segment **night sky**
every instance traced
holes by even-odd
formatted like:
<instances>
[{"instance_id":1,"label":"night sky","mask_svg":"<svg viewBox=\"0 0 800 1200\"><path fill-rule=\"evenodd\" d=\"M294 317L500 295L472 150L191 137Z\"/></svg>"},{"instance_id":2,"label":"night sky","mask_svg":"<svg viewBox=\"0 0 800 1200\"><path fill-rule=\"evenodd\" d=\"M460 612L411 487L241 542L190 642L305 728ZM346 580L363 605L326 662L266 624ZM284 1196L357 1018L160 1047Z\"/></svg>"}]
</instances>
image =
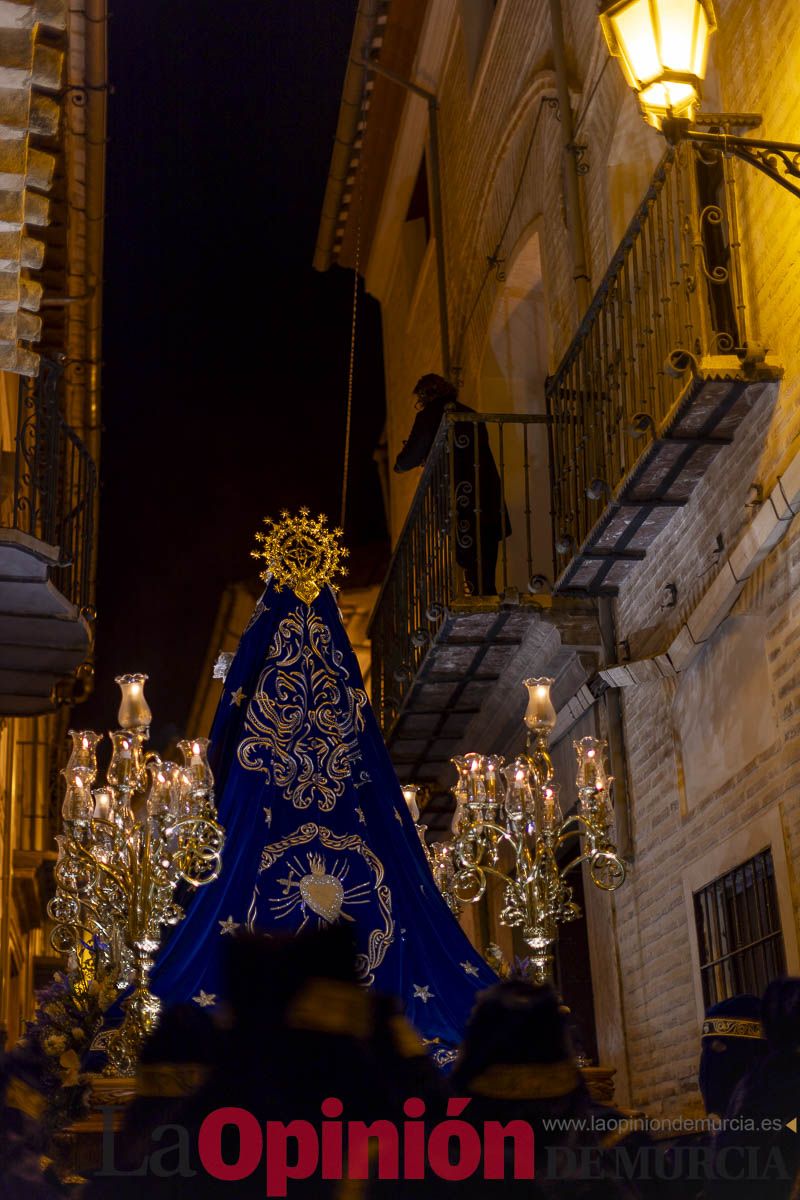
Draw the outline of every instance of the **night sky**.
<instances>
[{"instance_id":1,"label":"night sky","mask_svg":"<svg viewBox=\"0 0 800 1200\"><path fill-rule=\"evenodd\" d=\"M356 8L354 0L117 0L109 24L109 139L107 165L102 464L95 696L74 715L81 725L109 728L118 706L114 674L138 670L148 673L155 749L184 727L223 588L258 572L249 552L262 517L306 504L338 524L353 274L336 268L322 276L310 268ZM384 406L378 306L369 300L361 308L354 406L351 495L346 541L356 548L386 537L377 473L371 457L382 427Z\"/></svg>"}]
</instances>

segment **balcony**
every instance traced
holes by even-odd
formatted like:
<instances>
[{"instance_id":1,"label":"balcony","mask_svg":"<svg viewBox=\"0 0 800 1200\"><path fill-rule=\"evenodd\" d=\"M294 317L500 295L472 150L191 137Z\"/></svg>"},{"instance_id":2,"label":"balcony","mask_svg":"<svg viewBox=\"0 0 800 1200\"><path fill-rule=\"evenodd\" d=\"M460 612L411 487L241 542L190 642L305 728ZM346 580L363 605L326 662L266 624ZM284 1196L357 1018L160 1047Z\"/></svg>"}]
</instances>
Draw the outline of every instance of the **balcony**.
<instances>
[{"instance_id":1,"label":"balcony","mask_svg":"<svg viewBox=\"0 0 800 1200\"><path fill-rule=\"evenodd\" d=\"M589 676L580 656L590 655L596 663L600 643L592 601L547 595L545 581L535 573L550 556L549 522L536 516L548 511L549 487L547 419L544 415L490 414L447 411L436 436L370 621L373 703L400 779L446 788L450 758L469 734L471 720L490 705L500 740L508 729L518 733L525 691L518 686L524 675L548 674L557 679L555 695L571 696ZM467 581L470 575L490 592L491 564L497 552L496 594L471 594ZM481 447L490 447L497 472L480 469ZM436 795L425 816L434 826L439 817Z\"/></svg>"},{"instance_id":2,"label":"balcony","mask_svg":"<svg viewBox=\"0 0 800 1200\"><path fill-rule=\"evenodd\" d=\"M43 360L38 378L21 380L17 407L15 447L0 457L0 715L32 715L47 712L70 698L77 674L88 658L91 646L91 582L97 469L85 446L60 412L60 368Z\"/></svg>"},{"instance_id":3,"label":"balcony","mask_svg":"<svg viewBox=\"0 0 800 1200\"><path fill-rule=\"evenodd\" d=\"M615 594L677 511L687 504L714 458L730 445L743 421L783 372L749 330L736 203L738 163L732 158L702 156L688 143L668 150L607 271L571 345L546 388L546 412L537 416L446 412L427 461L371 620L373 699L400 780L431 784L434 806L425 813L434 828L447 818L439 799L449 780L449 759L474 738L502 753L513 744L523 706L519 684L525 675L553 675L555 707L564 709L563 732L592 702L592 676L604 661L595 597ZM498 480L480 470L479 438L491 448ZM485 566L498 549L497 595ZM464 453L475 460L465 479ZM502 525L506 508L511 516L511 532Z\"/></svg>"},{"instance_id":4,"label":"balcony","mask_svg":"<svg viewBox=\"0 0 800 1200\"><path fill-rule=\"evenodd\" d=\"M738 163L732 158L702 156L688 143L668 151L626 233L565 356L547 387L547 407L551 419L552 511L555 571L558 591L589 595L615 594L677 510L685 505L715 457L727 446L768 383L782 377L780 367L766 355L749 330L742 270L736 195Z\"/></svg>"}]
</instances>

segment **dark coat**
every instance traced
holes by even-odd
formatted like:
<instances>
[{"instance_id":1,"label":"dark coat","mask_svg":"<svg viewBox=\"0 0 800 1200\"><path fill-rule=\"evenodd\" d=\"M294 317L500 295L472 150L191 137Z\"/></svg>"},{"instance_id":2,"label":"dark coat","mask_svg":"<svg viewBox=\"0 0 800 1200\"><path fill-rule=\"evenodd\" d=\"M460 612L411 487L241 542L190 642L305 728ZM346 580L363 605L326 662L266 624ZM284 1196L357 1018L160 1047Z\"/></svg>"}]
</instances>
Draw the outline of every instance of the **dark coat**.
<instances>
[{"instance_id":1,"label":"dark coat","mask_svg":"<svg viewBox=\"0 0 800 1200\"><path fill-rule=\"evenodd\" d=\"M463 568L473 567L477 560L477 533L480 532L481 555L494 556L498 542L511 533L511 525L503 499L500 477L491 450L486 425L466 422L456 422L453 435L454 478L457 516L457 561ZM404 472L423 465L429 454L446 410L469 413L476 411L461 403L442 397L429 402L418 412L408 439L397 457L394 468L398 472ZM475 435L477 429L477 479ZM476 514L478 504L480 508L479 522Z\"/></svg>"}]
</instances>

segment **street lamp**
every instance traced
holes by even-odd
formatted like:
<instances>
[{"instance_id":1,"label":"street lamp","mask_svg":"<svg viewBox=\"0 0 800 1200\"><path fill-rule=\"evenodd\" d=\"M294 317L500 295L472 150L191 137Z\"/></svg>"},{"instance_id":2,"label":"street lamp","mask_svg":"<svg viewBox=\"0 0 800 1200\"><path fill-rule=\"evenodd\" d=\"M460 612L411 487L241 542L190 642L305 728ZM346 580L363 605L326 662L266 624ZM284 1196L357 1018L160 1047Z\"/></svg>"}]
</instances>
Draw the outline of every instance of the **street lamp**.
<instances>
[{"instance_id":1,"label":"street lamp","mask_svg":"<svg viewBox=\"0 0 800 1200\"><path fill-rule=\"evenodd\" d=\"M636 94L645 120L662 132L671 145L686 140L748 162L794 195L800 197L800 163L800 144L743 138L727 132L732 127L757 124L760 119L752 114L724 113L706 117L702 124L718 126L723 132L700 131L693 125L705 75L709 40L717 25L712 0L604 0L598 14L610 54L618 59L627 82Z\"/></svg>"},{"instance_id":2,"label":"street lamp","mask_svg":"<svg viewBox=\"0 0 800 1200\"><path fill-rule=\"evenodd\" d=\"M618 58L627 82L636 93L645 119L659 130L663 120L672 117L693 118L706 70L709 38L717 26L711 0L608 0L601 9L600 19L610 53Z\"/></svg>"}]
</instances>

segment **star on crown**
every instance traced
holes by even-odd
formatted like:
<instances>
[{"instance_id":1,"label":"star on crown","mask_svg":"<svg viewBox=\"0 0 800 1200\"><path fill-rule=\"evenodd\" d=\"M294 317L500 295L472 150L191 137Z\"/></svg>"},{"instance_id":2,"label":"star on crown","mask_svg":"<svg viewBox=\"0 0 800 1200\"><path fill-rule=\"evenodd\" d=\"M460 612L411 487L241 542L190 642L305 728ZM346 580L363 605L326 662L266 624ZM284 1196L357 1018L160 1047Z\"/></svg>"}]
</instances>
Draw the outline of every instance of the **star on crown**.
<instances>
[{"instance_id":1,"label":"star on crown","mask_svg":"<svg viewBox=\"0 0 800 1200\"><path fill-rule=\"evenodd\" d=\"M287 586L305 603L310 604L335 575L347 574L340 562L350 553L341 545L342 529L329 529L326 516L311 517L309 509L304 507L299 510L299 515L295 517L285 510L281 511L279 522L265 517L266 532L260 531L255 534L259 547L251 552L251 557L263 560L266 566L260 577L266 582L271 576L278 591Z\"/></svg>"}]
</instances>

